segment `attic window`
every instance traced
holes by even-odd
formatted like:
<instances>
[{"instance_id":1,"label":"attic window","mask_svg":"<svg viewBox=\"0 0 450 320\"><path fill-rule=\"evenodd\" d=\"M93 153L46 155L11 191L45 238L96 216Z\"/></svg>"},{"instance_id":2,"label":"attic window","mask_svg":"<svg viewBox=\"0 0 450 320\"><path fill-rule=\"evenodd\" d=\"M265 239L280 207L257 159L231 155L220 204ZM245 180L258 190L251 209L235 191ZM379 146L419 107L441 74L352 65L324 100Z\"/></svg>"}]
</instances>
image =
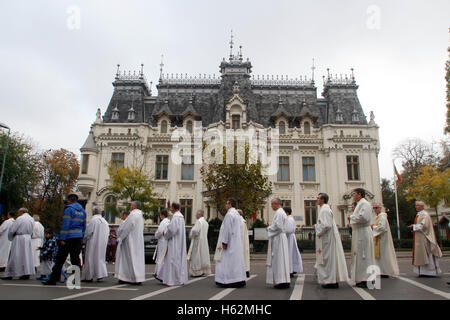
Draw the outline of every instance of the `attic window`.
<instances>
[{"instance_id":1,"label":"attic window","mask_svg":"<svg viewBox=\"0 0 450 320\"><path fill-rule=\"evenodd\" d=\"M186 126L186 130L190 133L192 133L192 128L193 130L192 125L193 127L192 122L193 121L188 120L190 121L187 121Z\"/></svg>"},{"instance_id":2,"label":"attic window","mask_svg":"<svg viewBox=\"0 0 450 320\"><path fill-rule=\"evenodd\" d=\"M311 132L310 124L307 120L305 123L304 121L304 134L305 134L309 135Z\"/></svg>"},{"instance_id":3,"label":"attic window","mask_svg":"<svg viewBox=\"0 0 450 320\"><path fill-rule=\"evenodd\" d=\"M285 123L284 121L280 121L279 124L279 134L285 134L286 130Z\"/></svg>"},{"instance_id":4,"label":"attic window","mask_svg":"<svg viewBox=\"0 0 450 320\"><path fill-rule=\"evenodd\" d=\"M352 121L355 122L359 122L359 114L355 112L352 114Z\"/></svg>"},{"instance_id":5,"label":"attic window","mask_svg":"<svg viewBox=\"0 0 450 320\"><path fill-rule=\"evenodd\" d=\"M115 120L119 120L119 112L116 108L112 113L112 118L110 119Z\"/></svg>"},{"instance_id":6,"label":"attic window","mask_svg":"<svg viewBox=\"0 0 450 320\"><path fill-rule=\"evenodd\" d=\"M161 123L161 133L167 133L167 121L165 120L164 119Z\"/></svg>"},{"instance_id":7,"label":"attic window","mask_svg":"<svg viewBox=\"0 0 450 320\"><path fill-rule=\"evenodd\" d=\"M232 129L237 130L235 129L240 129L240 115L232 115Z\"/></svg>"},{"instance_id":8,"label":"attic window","mask_svg":"<svg viewBox=\"0 0 450 320\"><path fill-rule=\"evenodd\" d=\"M135 112L134 110L130 110L128 113L128 120L135 120Z\"/></svg>"},{"instance_id":9,"label":"attic window","mask_svg":"<svg viewBox=\"0 0 450 320\"><path fill-rule=\"evenodd\" d=\"M343 114L341 112L337 112L339 113L336 113L336 122L340 122L345 120L343 120Z\"/></svg>"}]
</instances>

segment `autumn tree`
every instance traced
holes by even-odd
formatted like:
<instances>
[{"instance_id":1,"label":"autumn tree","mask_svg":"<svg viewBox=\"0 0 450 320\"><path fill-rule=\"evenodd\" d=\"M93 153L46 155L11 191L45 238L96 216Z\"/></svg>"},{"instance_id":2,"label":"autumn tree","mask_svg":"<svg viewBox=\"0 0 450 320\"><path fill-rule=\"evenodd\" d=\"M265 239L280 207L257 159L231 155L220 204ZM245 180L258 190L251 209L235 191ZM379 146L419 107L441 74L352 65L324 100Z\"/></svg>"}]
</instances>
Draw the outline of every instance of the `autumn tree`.
<instances>
[{"instance_id":1,"label":"autumn tree","mask_svg":"<svg viewBox=\"0 0 450 320\"><path fill-rule=\"evenodd\" d=\"M223 212L225 203L228 198L235 198L237 201L237 208L242 209L245 218L251 218L253 214L264 207L266 200L272 192L272 185L267 176L263 174L263 167L261 161L251 161L249 147L246 143L244 147L244 155L242 163L238 163L237 159L238 157L237 146L235 142L235 152L233 152L234 160L231 164L227 164L227 149L223 146L223 161L215 161L212 163L204 163L201 169L202 179L207 190L206 192L211 198L219 212Z\"/></svg>"},{"instance_id":2,"label":"autumn tree","mask_svg":"<svg viewBox=\"0 0 450 320\"><path fill-rule=\"evenodd\" d=\"M145 219L153 218L153 214L152 212L157 204L156 196L153 191L154 187L153 182L145 172L142 166L123 167L117 166L112 162L108 164L108 172L111 179L111 183L108 187L108 190L112 192L118 199L125 201L128 210L130 205L130 201L135 200L142 202L142 209ZM117 215L118 211L114 208L107 208L113 215Z\"/></svg>"},{"instance_id":3,"label":"autumn tree","mask_svg":"<svg viewBox=\"0 0 450 320\"><path fill-rule=\"evenodd\" d=\"M446 123L444 131L445 134L450 134L450 59L447 59L446 64L446 78L447 98L447 106ZM450 57L450 47L447 49L448 51Z\"/></svg>"},{"instance_id":4,"label":"autumn tree","mask_svg":"<svg viewBox=\"0 0 450 320\"><path fill-rule=\"evenodd\" d=\"M432 166L424 166L419 171L417 176L414 181L414 185L409 189L409 193L407 197L408 200L420 200L432 208L436 209L436 214L439 222L439 219L437 207L441 202L449 197L450 193L450 168L442 172Z\"/></svg>"},{"instance_id":5,"label":"autumn tree","mask_svg":"<svg viewBox=\"0 0 450 320\"><path fill-rule=\"evenodd\" d=\"M64 197L70 193L76 191L76 184L80 166L77 156L72 152L65 149L60 149L56 150L48 150L40 154L38 160L38 182L34 190L33 197L29 200L28 205L33 213L39 214L41 218L41 222L46 226L55 230L59 230L62 219L64 204Z\"/></svg>"},{"instance_id":6,"label":"autumn tree","mask_svg":"<svg viewBox=\"0 0 450 320\"><path fill-rule=\"evenodd\" d=\"M17 134L11 134L9 138L8 149L6 150L6 140L8 137L6 134L0 133L0 160L3 162L4 152L7 152L1 191L0 196L0 202L3 207L2 213L5 214L9 211L16 210L25 205L32 195L39 177L38 172L38 167L39 157L37 153L33 151L33 147L31 143L26 141L24 137Z\"/></svg>"}]
</instances>

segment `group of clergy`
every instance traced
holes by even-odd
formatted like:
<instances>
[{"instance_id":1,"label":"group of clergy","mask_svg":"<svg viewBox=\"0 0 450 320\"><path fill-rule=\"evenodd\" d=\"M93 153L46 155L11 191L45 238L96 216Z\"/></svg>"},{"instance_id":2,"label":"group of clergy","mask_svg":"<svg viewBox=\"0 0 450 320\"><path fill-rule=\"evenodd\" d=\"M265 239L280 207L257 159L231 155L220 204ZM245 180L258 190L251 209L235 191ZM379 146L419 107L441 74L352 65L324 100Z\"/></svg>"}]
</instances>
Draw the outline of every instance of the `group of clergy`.
<instances>
[{"instance_id":1,"label":"group of clergy","mask_svg":"<svg viewBox=\"0 0 450 320\"><path fill-rule=\"evenodd\" d=\"M350 278L339 232L325 193L320 193L317 198L319 209L315 230L316 242L316 261L315 266L318 283L325 288L339 288L339 281L365 288L374 266L378 267L381 277L398 276L399 270L388 220L380 204L371 205L365 198L365 190L358 188L353 191L354 211L348 218L352 231ZM196 212L196 222L190 232L190 245L187 251L185 221L180 211L180 203L174 202L170 206L171 216L165 209L160 212L161 222L155 235L158 241L154 257L156 264L154 278L169 286L184 285L188 280L188 276L195 277L211 275L211 267L208 240L208 223L205 219L203 209ZM215 266L215 281L218 286L228 288L244 287L250 275L250 262L248 228L241 209L236 209L236 200L228 199L225 204L226 212L220 230L214 256ZM42 245L44 230L37 216L33 219L24 207L18 210L18 218L14 220L14 213L8 213L8 219L0 227L0 271L5 271L5 278L17 277L27 279L34 274L39 263L39 249ZM303 272L302 260L297 244L295 233L296 225L290 208L283 208L281 200L277 198L271 200L271 207L275 213L271 225L267 228L268 238L268 248L266 266L266 283L278 288L289 288L292 275ZM144 219L140 201L132 201L130 213L122 216L124 220L118 230L118 244L116 256L115 275L120 283L141 284L145 279L144 230ZM424 208L424 202L417 201L416 205L417 215L413 225L409 226L413 233L413 254L412 263L418 276L435 276L441 273L438 261L442 253L437 243L431 218ZM95 279L99 281L108 276L105 258L109 232L109 226L98 208L94 208L92 218L85 229L84 240L86 246L85 259L82 271L82 281L90 282ZM376 215L375 225L371 223L373 217L372 208Z\"/></svg>"},{"instance_id":2,"label":"group of clergy","mask_svg":"<svg viewBox=\"0 0 450 320\"><path fill-rule=\"evenodd\" d=\"M381 212L382 208L380 204L371 205L365 198L365 189L358 188L353 191L353 198L355 205L353 213L348 217L352 232L350 278L349 278L343 249L339 233L330 207L327 203L329 198L327 194L321 192L317 199L320 208L317 222L315 226L316 236L316 268L318 282L325 288L339 288L339 282L345 282L358 287L367 288L367 280L373 275L374 271L383 278L399 276L399 270L388 220L386 213ZM438 262L438 258L442 257L442 253L437 243L431 218L425 210L423 202L417 200L416 205L417 213L414 224L409 226L413 233L413 257L412 262L415 272L421 276L435 276L441 273ZM375 224L371 224L373 215L372 208L376 215Z\"/></svg>"},{"instance_id":3,"label":"group of clergy","mask_svg":"<svg viewBox=\"0 0 450 320\"><path fill-rule=\"evenodd\" d=\"M30 279L30 276L35 274L40 264L40 253L39 248L43 245L44 239L44 228L39 221L39 216L35 214L32 218L26 208L20 208L17 212L17 217L15 220L16 212L9 212L6 219L0 227L0 272L4 272L2 279L10 279L17 277L23 280Z\"/></svg>"}]
</instances>

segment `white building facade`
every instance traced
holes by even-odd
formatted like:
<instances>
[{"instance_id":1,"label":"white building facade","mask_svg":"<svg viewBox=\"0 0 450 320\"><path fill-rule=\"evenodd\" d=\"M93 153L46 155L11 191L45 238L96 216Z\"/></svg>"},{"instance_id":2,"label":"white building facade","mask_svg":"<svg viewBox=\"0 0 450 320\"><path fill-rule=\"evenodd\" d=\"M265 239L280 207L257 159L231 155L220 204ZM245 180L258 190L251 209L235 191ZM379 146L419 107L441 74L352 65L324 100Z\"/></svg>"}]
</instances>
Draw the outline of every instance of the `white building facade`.
<instances>
[{"instance_id":1,"label":"white building facade","mask_svg":"<svg viewBox=\"0 0 450 320\"><path fill-rule=\"evenodd\" d=\"M187 225L195 224L195 211L203 208L208 219L219 217L217 207L206 194L200 171L202 164L202 152L192 152L193 162L174 160L174 155L180 146L180 140L173 135L181 131L192 133L194 137L186 145L210 143L211 136L222 137L229 135L244 136L248 134L259 139L267 139L267 144L257 144L257 155L265 154L272 159L273 168L267 172L273 187L273 193L262 210L255 215L267 223L271 222L273 215L269 200L278 196L285 206L290 206L298 226L313 226L316 222L318 211L316 199L319 192L326 192L338 226L346 226L352 203L352 191L356 188L366 189L366 198L371 202L382 202L378 158L380 147L378 129L372 112L368 123L357 96L357 86L353 74L342 77L328 75L324 77L324 90L321 97L317 97L317 89L314 84L314 76L291 80L286 77L251 76L251 62L243 60L241 52L237 56L231 53L228 61L223 60L220 66L221 77L201 75L191 78L183 74L163 75L161 70L157 95L153 95L141 70L137 75L118 71L114 82L114 92L103 118L98 108L96 120L81 151L82 156L80 175L78 181L79 189L87 200L87 213L94 206L105 208L105 204L115 202L115 196L106 189L111 182L106 167L111 161L120 166L143 166L154 181L154 190L160 202L160 209L175 201L180 203ZM121 222L107 214L110 223ZM155 220L146 224L159 223ZM276 146L274 137L278 138Z\"/></svg>"}]
</instances>

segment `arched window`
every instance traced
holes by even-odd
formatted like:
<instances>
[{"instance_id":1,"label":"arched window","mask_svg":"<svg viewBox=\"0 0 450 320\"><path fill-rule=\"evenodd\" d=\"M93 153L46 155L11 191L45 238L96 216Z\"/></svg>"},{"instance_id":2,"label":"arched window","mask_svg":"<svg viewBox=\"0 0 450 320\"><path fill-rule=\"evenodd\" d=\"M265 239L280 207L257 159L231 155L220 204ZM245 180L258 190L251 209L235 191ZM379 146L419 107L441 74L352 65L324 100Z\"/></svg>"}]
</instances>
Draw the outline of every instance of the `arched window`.
<instances>
[{"instance_id":1,"label":"arched window","mask_svg":"<svg viewBox=\"0 0 450 320\"><path fill-rule=\"evenodd\" d=\"M111 195L110 195L106 197L105 202L105 220L109 223L115 223L115 215L117 212L117 206L116 208L117 201L115 197Z\"/></svg>"},{"instance_id":2,"label":"arched window","mask_svg":"<svg viewBox=\"0 0 450 320\"><path fill-rule=\"evenodd\" d=\"M307 121L305 122L304 123L304 134L308 134L309 135L311 131L310 123Z\"/></svg>"},{"instance_id":3,"label":"arched window","mask_svg":"<svg viewBox=\"0 0 450 320\"><path fill-rule=\"evenodd\" d=\"M232 115L232 129L237 130L235 129L240 129L240 115Z\"/></svg>"},{"instance_id":4,"label":"arched window","mask_svg":"<svg viewBox=\"0 0 450 320\"><path fill-rule=\"evenodd\" d=\"M192 121L188 120L190 121L187 121L186 128L189 133L192 133L193 125L192 126Z\"/></svg>"},{"instance_id":5,"label":"arched window","mask_svg":"<svg viewBox=\"0 0 450 320\"><path fill-rule=\"evenodd\" d=\"M161 133L167 133L167 121L165 120L164 119L161 123Z\"/></svg>"},{"instance_id":6,"label":"arched window","mask_svg":"<svg viewBox=\"0 0 450 320\"><path fill-rule=\"evenodd\" d=\"M279 134L285 134L286 130L284 121L280 121L282 122L279 122Z\"/></svg>"}]
</instances>

